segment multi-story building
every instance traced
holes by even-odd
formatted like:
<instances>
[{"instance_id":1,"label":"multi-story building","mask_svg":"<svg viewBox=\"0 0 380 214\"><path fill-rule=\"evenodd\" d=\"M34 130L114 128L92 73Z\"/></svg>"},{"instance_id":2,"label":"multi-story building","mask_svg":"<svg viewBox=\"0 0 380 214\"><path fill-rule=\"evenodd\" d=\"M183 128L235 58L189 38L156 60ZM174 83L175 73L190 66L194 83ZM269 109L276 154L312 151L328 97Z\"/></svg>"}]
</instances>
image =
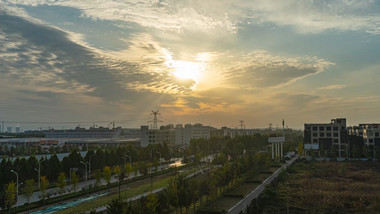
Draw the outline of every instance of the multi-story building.
<instances>
[{"instance_id":1,"label":"multi-story building","mask_svg":"<svg viewBox=\"0 0 380 214\"><path fill-rule=\"evenodd\" d=\"M164 142L168 144L168 146L174 146L176 138L175 137L175 131L174 126L172 124L165 126L161 126L160 129L155 130L153 129L149 129L149 127L147 126L141 126L141 138L140 136L141 142L141 146L144 147L148 146L150 144L157 144L164 143Z\"/></svg>"},{"instance_id":2,"label":"multi-story building","mask_svg":"<svg viewBox=\"0 0 380 214\"><path fill-rule=\"evenodd\" d=\"M209 139L211 135L211 130L215 130L215 128L208 126L204 126L198 123L193 125L187 123L184 127L182 124L178 124L175 126L171 124L166 126L161 126L160 129L156 130L149 129L148 126L141 126L141 145L146 146L150 144L154 144L166 142L170 146L186 146L190 144L191 139L201 139L199 138Z\"/></svg>"},{"instance_id":3,"label":"multi-story building","mask_svg":"<svg viewBox=\"0 0 380 214\"><path fill-rule=\"evenodd\" d=\"M348 130L346 127L346 118L338 118L336 119L332 119L330 123L305 124L304 135L304 151L306 156L322 156L326 157L329 156L344 157L348 157L349 148L348 147Z\"/></svg>"},{"instance_id":4,"label":"multi-story building","mask_svg":"<svg viewBox=\"0 0 380 214\"><path fill-rule=\"evenodd\" d=\"M360 128L361 126L363 130L363 140L365 145L368 146L368 147L370 154L368 154L372 157L378 157L379 155L380 154L376 154L376 150L379 150L380 144L380 124L376 123L372 123L370 124L359 124Z\"/></svg>"}]
</instances>

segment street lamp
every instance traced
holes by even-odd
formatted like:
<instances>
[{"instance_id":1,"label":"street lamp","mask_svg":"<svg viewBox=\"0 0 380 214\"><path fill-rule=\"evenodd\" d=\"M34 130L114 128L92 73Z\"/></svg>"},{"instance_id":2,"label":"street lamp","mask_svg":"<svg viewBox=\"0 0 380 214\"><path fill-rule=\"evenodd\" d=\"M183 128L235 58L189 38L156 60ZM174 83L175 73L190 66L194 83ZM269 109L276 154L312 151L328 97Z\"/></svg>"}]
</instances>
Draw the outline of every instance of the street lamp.
<instances>
[{"instance_id":1,"label":"street lamp","mask_svg":"<svg viewBox=\"0 0 380 214\"><path fill-rule=\"evenodd\" d=\"M85 165L85 172L86 186L87 184L87 163L83 161L80 162Z\"/></svg>"},{"instance_id":2,"label":"street lamp","mask_svg":"<svg viewBox=\"0 0 380 214\"><path fill-rule=\"evenodd\" d=\"M40 185L41 171L41 163L45 161L47 159L43 159L43 160L39 162L39 166L38 170L35 168L36 171L38 171L38 184L40 190Z\"/></svg>"},{"instance_id":3,"label":"street lamp","mask_svg":"<svg viewBox=\"0 0 380 214\"><path fill-rule=\"evenodd\" d=\"M126 154L124 158L123 156L124 161L124 165L126 165L126 157L130 158L129 159L130 166L131 164L131 157L130 156Z\"/></svg>"},{"instance_id":4,"label":"street lamp","mask_svg":"<svg viewBox=\"0 0 380 214\"><path fill-rule=\"evenodd\" d=\"M18 185L19 187L18 180L18 173L16 171L12 170L9 170L13 173L16 174L16 189L17 187L16 192L16 203L17 205L18 195Z\"/></svg>"},{"instance_id":5,"label":"street lamp","mask_svg":"<svg viewBox=\"0 0 380 214\"><path fill-rule=\"evenodd\" d=\"M95 153L93 154L89 157L89 163L88 161L89 165L89 175L91 179L91 158L97 153Z\"/></svg>"},{"instance_id":6,"label":"street lamp","mask_svg":"<svg viewBox=\"0 0 380 214\"><path fill-rule=\"evenodd\" d=\"M153 191L152 178L152 167L150 167L149 171L150 169L150 174L151 176L150 175L151 179L151 191ZM155 149L151 149L151 160L153 163L153 150Z\"/></svg>"},{"instance_id":7,"label":"street lamp","mask_svg":"<svg viewBox=\"0 0 380 214\"><path fill-rule=\"evenodd\" d=\"M157 155L158 153L160 157L160 160L159 161L161 166L161 153L157 151L156 150Z\"/></svg>"}]
</instances>

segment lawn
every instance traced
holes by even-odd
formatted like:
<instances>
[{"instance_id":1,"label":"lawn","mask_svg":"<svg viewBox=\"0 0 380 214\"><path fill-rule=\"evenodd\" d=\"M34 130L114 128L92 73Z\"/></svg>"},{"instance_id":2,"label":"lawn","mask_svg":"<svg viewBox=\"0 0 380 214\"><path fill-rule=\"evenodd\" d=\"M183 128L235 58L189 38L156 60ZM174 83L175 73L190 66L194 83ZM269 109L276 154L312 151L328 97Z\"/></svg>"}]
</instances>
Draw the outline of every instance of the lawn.
<instances>
[{"instance_id":1,"label":"lawn","mask_svg":"<svg viewBox=\"0 0 380 214\"><path fill-rule=\"evenodd\" d=\"M71 208L58 212L60 214L66 214L86 212L87 211L96 209L96 208L105 206L115 199L118 199L118 193L117 191L110 194L99 198L95 200L87 202ZM125 200L132 197L148 192L151 188L150 179L146 179L141 181L135 182L128 185L121 189L121 198ZM153 189L157 189L168 185L169 181L175 178L175 175L171 175L165 174L166 175L161 175L153 178ZM183 173L185 176L193 172L190 170Z\"/></svg>"}]
</instances>

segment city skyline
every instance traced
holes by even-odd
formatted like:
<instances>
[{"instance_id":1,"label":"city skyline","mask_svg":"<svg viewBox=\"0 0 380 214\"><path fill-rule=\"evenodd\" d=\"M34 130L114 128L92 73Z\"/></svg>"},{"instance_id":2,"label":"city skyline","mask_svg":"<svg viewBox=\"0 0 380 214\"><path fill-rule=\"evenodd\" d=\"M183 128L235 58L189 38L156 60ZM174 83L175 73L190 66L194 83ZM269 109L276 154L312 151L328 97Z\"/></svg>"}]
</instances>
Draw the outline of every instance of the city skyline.
<instances>
[{"instance_id":1,"label":"city skyline","mask_svg":"<svg viewBox=\"0 0 380 214\"><path fill-rule=\"evenodd\" d=\"M239 127L239 120L244 120L247 128L259 128L280 125L283 117L290 128L302 129L305 121L316 123L339 117L347 118L347 125L379 122L380 101L377 92L377 82L380 77L380 2L371 0L365 1L352 1L338 0L326 2L302 1L242 1L144 1L133 0L120 2L100 0L96 1L38 1L6 0L0 2L0 121L48 122L63 121L127 121L125 127L137 127L148 124L150 110L160 110L164 124L189 123L200 123L217 127ZM42 125L30 125L30 129L37 128Z\"/></svg>"}]
</instances>

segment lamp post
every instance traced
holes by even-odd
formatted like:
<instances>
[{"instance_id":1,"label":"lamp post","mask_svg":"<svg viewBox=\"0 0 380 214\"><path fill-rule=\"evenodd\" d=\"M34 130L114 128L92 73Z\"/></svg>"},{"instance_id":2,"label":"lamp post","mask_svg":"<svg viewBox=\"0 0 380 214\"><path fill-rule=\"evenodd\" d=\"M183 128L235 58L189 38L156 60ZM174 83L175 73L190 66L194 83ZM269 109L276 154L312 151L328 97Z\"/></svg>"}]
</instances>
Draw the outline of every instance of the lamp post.
<instances>
[{"instance_id":1,"label":"lamp post","mask_svg":"<svg viewBox=\"0 0 380 214\"><path fill-rule=\"evenodd\" d=\"M17 205L18 195L18 185L19 187L18 182L18 173L16 171L12 170L9 170L13 173L16 174L16 203Z\"/></svg>"},{"instance_id":2,"label":"lamp post","mask_svg":"<svg viewBox=\"0 0 380 214\"><path fill-rule=\"evenodd\" d=\"M41 163L45 161L47 159L43 159L43 160L39 162L39 165L38 170L35 168L36 171L38 171L38 184L40 190L40 186L41 172Z\"/></svg>"},{"instance_id":3,"label":"lamp post","mask_svg":"<svg viewBox=\"0 0 380 214\"><path fill-rule=\"evenodd\" d=\"M160 167L161 165L161 153L157 151L156 150L157 155L158 153L160 157L159 161Z\"/></svg>"},{"instance_id":4,"label":"lamp post","mask_svg":"<svg viewBox=\"0 0 380 214\"><path fill-rule=\"evenodd\" d=\"M152 169L152 165L149 170L150 170L150 173L151 177L150 175L151 179L151 191L153 191L152 178L152 171L151 167ZM155 149L151 149L151 160L153 163L153 150Z\"/></svg>"},{"instance_id":5,"label":"lamp post","mask_svg":"<svg viewBox=\"0 0 380 214\"><path fill-rule=\"evenodd\" d=\"M126 155L124 156L129 158L130 165L132 165L131 162L131 157L128 155ZM124 163L124 165L125 165L125 164Z\"/></svg>"},{"instance_id":6,"label":"lamp post","mask_svg":"<svg viewBox=\"0 0 380 214\"><path fill-rule=\"evenodd\" d=\"M80 162L85 165L85 176L86 186L87 184L87 163L83 161Z\"/></svg>"},{"instance_id":7,"label":"lamp post","mask_svg":"<svg viewBox=\"0 0 380 214\"><path fill-rule=\"evenodd\" d=\"M92 154L89 158L89 163L88 161L89 167L89 173L88 171L90 179L91 177L91 158L97 153Z\"/></svg>"}]
</instances>

